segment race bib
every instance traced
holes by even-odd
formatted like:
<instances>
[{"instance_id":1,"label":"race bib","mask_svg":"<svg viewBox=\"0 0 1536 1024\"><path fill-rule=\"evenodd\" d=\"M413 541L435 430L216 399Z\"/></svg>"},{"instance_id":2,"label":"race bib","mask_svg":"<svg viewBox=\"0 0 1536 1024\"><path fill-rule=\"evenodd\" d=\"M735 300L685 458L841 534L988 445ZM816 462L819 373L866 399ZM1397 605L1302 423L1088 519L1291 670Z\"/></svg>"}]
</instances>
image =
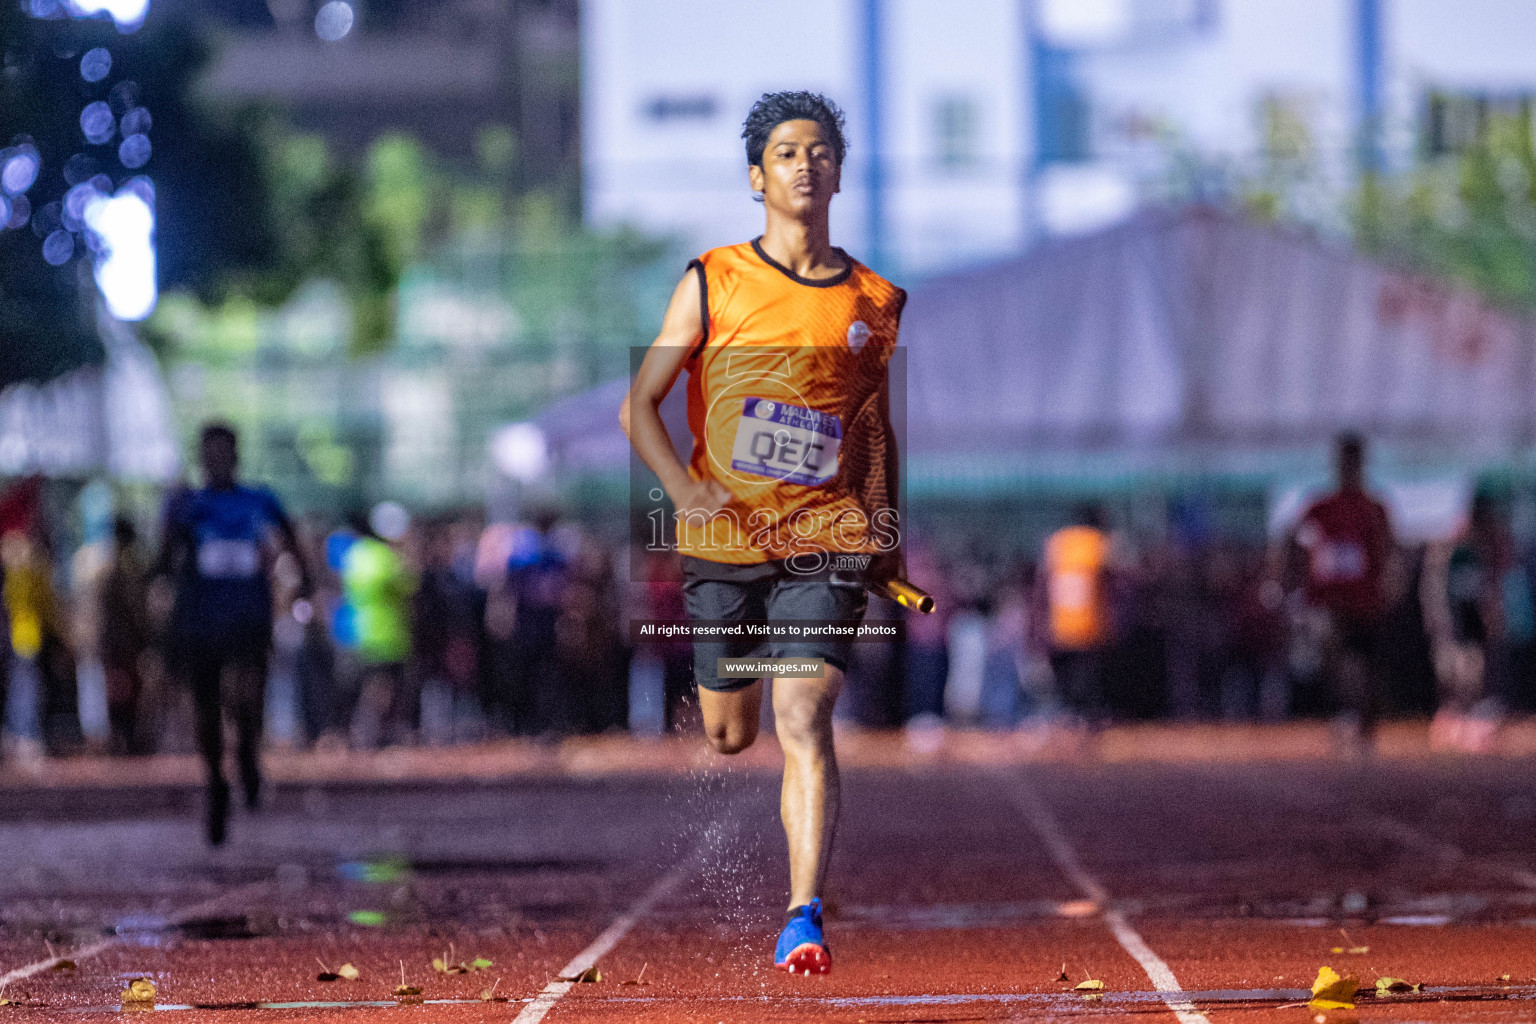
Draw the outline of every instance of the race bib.
<instances>
[{"instance_id":1,"label":"race bib","mask_svg":"<svg viewBox=\"0 0 1536 1024\"><path fill-rule=\"evenodd\" d=\"M1320 582L1338 582L1360 580L1366 575L1366 555L1361 545L1348 541L1326 541L1312 548L1312 565L1314 577Z\"/></svg>"},{"instance_id":2,"label":"race bib","mask_svg":"<svg viewBox=\"0 0 1536 1024\"><path fill-rule=\"evenodd\" d=\"M1048 579L1048 590L1050 601L1059 611L1080 611L1092 608L1094 593L1094 580L1088 573L1081 571L1064 570L1051 573Z\"/></svg>"},{"instance_id":3,"label":"race bib","mask_svg":"<svg viewBox=\"0 0 1536 1024\"><path fill-rule=\"evenodd\" d=\"M836 475L839 450L843 434L842 425L837 416L769 399L751 397L746 399L738 424L732 452L732 469L809 486L824 485Z\"/></svg>"},{"instance_id":4,"label":"race bib","mask_svg":"<svg viewBox=\"0 0 1536 1024\"><path fill-rule=\"evenodd\" d=\"M208 539L199 543L197 551L197 563L199 574L208 579L249 579L257 576L259 569L259 552L256 544L250 540Z\"/></svg>"}]
</instances>

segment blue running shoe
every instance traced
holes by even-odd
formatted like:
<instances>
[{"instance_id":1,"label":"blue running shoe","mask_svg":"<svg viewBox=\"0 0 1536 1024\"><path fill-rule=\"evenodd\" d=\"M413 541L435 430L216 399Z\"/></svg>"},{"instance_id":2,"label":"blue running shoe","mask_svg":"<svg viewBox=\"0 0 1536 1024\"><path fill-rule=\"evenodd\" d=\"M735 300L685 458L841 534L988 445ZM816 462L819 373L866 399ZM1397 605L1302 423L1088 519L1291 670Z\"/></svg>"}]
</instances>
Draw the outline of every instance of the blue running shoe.
<instances>
[{"instance_id":1,"label":"blue running shoe","mask_svg":"<svg viewBox=\"0 0 1536 1024\"><path fill-rule=\"evenodd\" d=\"M792 974L825 974L831 971L831 958L823 936L821 899L815 898L808 904L795 908L790 919L779 937L775 953L775 968Z\"/></svg>"}]
</instances>

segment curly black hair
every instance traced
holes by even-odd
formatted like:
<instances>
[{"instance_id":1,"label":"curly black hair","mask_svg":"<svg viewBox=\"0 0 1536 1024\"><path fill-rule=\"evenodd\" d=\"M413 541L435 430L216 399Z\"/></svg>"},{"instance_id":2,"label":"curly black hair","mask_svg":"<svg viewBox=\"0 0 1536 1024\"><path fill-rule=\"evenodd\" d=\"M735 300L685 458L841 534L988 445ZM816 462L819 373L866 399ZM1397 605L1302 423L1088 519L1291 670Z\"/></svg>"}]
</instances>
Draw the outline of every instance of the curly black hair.
<instances>
[{"instance_id":1,"label":"curly black hair","mask_svg":"<svg viewBox=\"0 0 1536 1024\"><path fill-rule=\"evenodd\" d=\"M814 120L822 126L833 148L837 166L842 167L847 146L843 133L845 114L835 103L823 95L806 91L786 91L763 94L753 106L744 122L741 137L745 140L748 165L761 166L764 151L771 133L779 124L796 120Z\"/></svg>"}]
</instances>

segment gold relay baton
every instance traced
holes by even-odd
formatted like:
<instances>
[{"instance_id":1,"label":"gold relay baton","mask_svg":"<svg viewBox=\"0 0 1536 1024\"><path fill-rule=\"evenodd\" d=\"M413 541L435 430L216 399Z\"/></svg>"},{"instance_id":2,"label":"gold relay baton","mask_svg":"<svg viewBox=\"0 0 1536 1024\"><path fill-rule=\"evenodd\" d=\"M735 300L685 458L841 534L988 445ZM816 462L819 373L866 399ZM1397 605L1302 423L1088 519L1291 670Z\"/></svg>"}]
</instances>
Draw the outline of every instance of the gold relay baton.
<instances>
[{"instance_id":1,"label":"gold relay baton","mask_svg":"<svg viewBox=\"0 0 1536 1024\"><path fill-rule=\"evenodd\" d=\"M908 608L925 614L932 613L935 605L932 596L904 579L896 578L881 584L870 584L869 589L878 595L892 600Z\"/></svg>"}]
</instances>

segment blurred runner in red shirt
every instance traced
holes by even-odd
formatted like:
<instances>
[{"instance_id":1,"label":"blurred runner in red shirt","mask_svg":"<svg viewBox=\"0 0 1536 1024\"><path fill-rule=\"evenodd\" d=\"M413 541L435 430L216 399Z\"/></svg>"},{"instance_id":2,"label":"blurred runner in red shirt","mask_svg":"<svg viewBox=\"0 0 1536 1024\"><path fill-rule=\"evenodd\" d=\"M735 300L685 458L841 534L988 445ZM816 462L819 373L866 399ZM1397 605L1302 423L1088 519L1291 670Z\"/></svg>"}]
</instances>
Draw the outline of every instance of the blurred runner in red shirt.
<instances>
[{"instance_id":1,"label":"blurred runner in red shirt","mask_svg":"<svg viewBox=\"0 0 1536 1024\"><path fill-rule=\"evenodd\" d=\"M1326 612L1330 621L1324 659L1344 713L1353 718L1359 743L1368 748L1384 703L1385 684L1381 667L1383 625L1388 608L1386 584L1387 565L1395 547L1387 509L1364 489L1365 444L1361 436L1346 432L1336 439L1335 452L1338 490L1311 505L1298 522L1293 541L1305 558L1308 603Z\"/></svg>"}]
</instances>

